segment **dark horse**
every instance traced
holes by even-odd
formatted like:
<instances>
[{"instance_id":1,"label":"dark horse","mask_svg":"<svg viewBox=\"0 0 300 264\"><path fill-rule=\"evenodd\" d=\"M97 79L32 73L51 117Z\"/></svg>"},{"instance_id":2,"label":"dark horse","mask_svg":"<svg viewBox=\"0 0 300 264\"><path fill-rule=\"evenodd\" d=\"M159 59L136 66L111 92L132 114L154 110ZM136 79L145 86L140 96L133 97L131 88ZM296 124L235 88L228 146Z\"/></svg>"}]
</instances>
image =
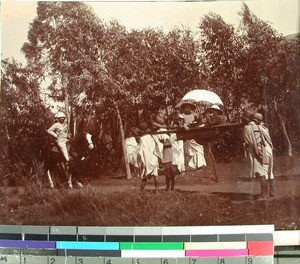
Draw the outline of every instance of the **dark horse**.
<instances>
[{"instance_id":1,"label":"dark horse","mask_svg":"<svg viewBox=\"0 0 300 264\"><path fill-rule=\"evenodd\" d=\"M54 173L64 178L67 183L69 188L73 189L73 182L79 187L83 186L79 180L80 176L80 169L84 163L88 160L94 147L94 146L91 140L91 134L86 132L82 132L77 135L73 138L69 140L68 144L68 150L70 157L69 163L66 161L59 147L52 136L46 133L47 142L45 146L44 160L44 164L50 186L50 188L54 189L54 184L52 176Z\"/></svg>"}]
</instances>

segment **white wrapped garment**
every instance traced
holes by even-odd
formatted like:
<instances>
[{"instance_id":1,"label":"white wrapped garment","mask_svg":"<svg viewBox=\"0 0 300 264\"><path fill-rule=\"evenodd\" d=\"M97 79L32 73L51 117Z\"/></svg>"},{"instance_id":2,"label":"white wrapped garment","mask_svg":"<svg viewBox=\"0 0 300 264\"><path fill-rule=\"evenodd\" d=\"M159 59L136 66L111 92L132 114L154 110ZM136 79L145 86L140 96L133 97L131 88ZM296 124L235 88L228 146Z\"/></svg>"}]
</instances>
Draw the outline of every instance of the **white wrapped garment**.
<instances>
[{"instance_id":1,"label":"white wrapped garment","mask_svg":"<svg viewBox=\"0 0 300 264\"><path fill-rule=\"evenodd\" d=\"M146 176L152 174L150 175L158 176L158 169L159 165L158 161L158 157L156 153L156 144L152 136L147 134L141 137L140 140L138 154L139 154L141 163L142 163L143 169L141 176L141 177Z\"/></svg>"},{"instance_id":2,"label":"white wrapped garment","mask_svg":"<svg viewBox=\"0 0 300 264\"><path fill-rule=\"evenodd\" d=\"M206 165L206 161L204 155L204 147L196 142L194 139L190 139L192 140L187 140L184 142L184 146L185 152L188 156L190 158L188 162L188 166L194 169L196 169Z\"/></svg>"},{"instance_id":3,"label":"white wrapped garment","mask_svg":"<svg viewBox=\"0 0 300 264\"><path fill-rule=\"evenodd\" d=\"M172 157L172 164L175 165L180 172L185 171L185 167L184 152L184 145L183 140L177 140L176 134L171 134L172 150L173 150Z\"/></svg>"},{"instance_id":4,"label":"white wrapped garment","mask_svg":"<svg viewBox=\"0 0 300 264\"><path fill-rule=\"evenodd\" d=\"M135 137L129 137L131 138L126 138L125 142L125 146L128 162L136 167L138 167L137 157L138 145L136 140Z\"/></svg>"}]
</instances>

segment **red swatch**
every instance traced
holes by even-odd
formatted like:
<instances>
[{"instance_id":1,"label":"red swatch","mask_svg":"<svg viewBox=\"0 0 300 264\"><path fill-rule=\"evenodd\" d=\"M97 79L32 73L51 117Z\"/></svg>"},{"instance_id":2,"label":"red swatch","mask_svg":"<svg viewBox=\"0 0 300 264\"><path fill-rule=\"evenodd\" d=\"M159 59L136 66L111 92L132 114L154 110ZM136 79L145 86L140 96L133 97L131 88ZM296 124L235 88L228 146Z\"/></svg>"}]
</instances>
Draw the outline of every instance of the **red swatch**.
<instances>
[{"instance_id":1,"label":"red swatch","mask_svg":"<svg viewBox=\"0 0 300 264\"><path fill-rule=\"evenodd\" d=\"M247 247L249 251L249 255L252 256L267 256L274 255L274 241L250 241L247 243Z\"/></svg>"}]
</instances>

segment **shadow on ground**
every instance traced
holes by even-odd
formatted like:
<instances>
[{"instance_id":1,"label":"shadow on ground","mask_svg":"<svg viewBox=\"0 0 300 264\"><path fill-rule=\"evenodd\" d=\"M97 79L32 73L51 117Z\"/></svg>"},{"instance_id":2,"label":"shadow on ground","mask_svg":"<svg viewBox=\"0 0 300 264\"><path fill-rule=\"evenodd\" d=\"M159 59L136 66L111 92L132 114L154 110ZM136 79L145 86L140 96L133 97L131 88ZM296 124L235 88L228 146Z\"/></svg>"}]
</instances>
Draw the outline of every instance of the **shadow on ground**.
<instances>
[{"instance_id":1,"label":"shadow on ground","mask_svg":"<svg viewBox=\"0 0 300 264\"><path fill-rule=\"evenodd\" d=\"M258 196L259 195L255 195L247 193L237 193L231 192L227 193L221 192L213 192L210 194L217 195L220 197L227 198L231 200L232 201L250 201L257 200Z\"/></svg>"},{"instance_id":2,"label":"shadow on ground","mask_svg":"<svg viewBox=\"0 0 300 264\"><path fill-rule=\"evenodd\" d=\"M241 201L239 202L246 201L252 201L257 200L259 195L257 194L244 193L232 192L208 192L202 193L198 191L182 190L178 189L177 191L181 192L182 193L200 193L204 195L214 195L219 197L222 198L228 199L232 201Z\"/></svg>"}]
</instances>

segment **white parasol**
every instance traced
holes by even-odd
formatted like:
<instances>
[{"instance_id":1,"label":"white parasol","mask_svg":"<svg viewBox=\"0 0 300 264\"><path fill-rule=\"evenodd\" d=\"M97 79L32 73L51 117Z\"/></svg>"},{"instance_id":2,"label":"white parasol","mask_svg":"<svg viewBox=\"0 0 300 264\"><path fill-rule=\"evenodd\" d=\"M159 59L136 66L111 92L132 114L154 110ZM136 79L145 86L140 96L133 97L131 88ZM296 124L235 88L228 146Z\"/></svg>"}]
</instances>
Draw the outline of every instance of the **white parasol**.
<instances>
[{"instance_id":1,"label":"white parasol","mask_svg":"<svg viewBox=\"0 0 300 264\"><path fill-rule=\"evenodd\" d=\"M202 103L208 104L206 103L212 104L223 105L223 103L219 96L215 93L211 91L199 89L197 89L189 92L181 99L181 103L185 102L186 101L192 101Z\"/></svg>"}]
</instances>

